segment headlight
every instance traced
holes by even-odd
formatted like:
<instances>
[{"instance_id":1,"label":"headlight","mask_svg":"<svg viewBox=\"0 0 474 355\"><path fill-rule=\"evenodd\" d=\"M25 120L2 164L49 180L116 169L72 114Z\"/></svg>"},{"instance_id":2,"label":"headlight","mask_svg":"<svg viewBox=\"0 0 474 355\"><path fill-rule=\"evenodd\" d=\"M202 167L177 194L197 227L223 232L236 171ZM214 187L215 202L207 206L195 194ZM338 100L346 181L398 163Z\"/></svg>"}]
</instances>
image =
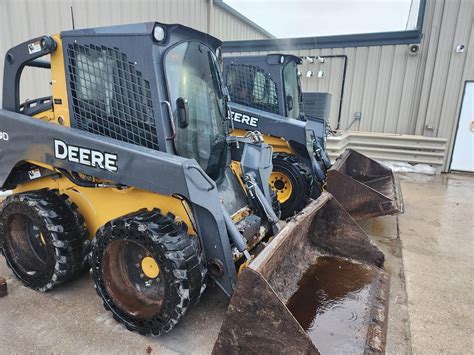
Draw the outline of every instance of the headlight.
<instances>
[{"instance_id":1,"label":"headlight","mask_svg":"<svg viewBox=\"0 0 474 355\"><path fill-rule=\"evenodd\" d=\"M153 34L154 39L159 42L163 41L163 40L165 37L165 33L164 29L160 26L159 27L158 25L154 27Z\"/></svg>"}]
</instances>

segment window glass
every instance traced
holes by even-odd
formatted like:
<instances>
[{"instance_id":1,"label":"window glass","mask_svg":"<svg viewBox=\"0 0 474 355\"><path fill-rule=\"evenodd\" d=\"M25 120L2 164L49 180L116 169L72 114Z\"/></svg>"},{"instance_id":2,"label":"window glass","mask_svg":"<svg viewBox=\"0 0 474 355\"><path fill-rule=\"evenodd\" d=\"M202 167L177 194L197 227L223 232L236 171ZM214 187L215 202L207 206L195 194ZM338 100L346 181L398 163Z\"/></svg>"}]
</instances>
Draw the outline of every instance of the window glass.
<instances>
[{"instance_id":1,"label":"window glass","mask_svg":"<svg viewBox=\"0 0 474 355\"><path fill-rule=\"evenodd\" d=\"M175 146L178 154L184 157L196 159L209 176L215 180L221 177L225 168L227 151L226 134L226 110L216 58L213 52L206 46L198 42L191 41L180 44L169 51L165 58L165 70L171 106L172 106L176 129ZM188 110L188 127L180 128L177 119L176 101L180 98L187 100Z\"/></svg>"},{"instance_id":2,"label":"window glass","mask_svg":"<svg viewBox=\"0 0 474 355\"><path fill-rule=\"evenodd\" d=\"M287 113L287 117L298 119L300 115L299 97L300 97L298 77L297 66L295 62L290 62L285 66L283 71L284 81L285 101Z\"/></svg>"}]
</instances>

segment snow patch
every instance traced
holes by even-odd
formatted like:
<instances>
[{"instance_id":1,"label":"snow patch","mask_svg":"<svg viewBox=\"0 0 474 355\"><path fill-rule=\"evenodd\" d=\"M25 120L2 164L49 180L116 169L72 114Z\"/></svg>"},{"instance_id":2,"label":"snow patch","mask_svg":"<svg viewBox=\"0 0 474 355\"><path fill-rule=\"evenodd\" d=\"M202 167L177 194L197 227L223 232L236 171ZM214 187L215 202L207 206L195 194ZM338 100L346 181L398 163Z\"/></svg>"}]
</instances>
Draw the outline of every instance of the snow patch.
<instances>
[{"instance_id":1,"label":"snow patch","mask_svg":"<svg viewBox=\"0 0 474 355\"><path fill-rule=\"evenodd\" d=\"M389 168L394 172L403 173L416 173L434 175L437 173L437 169L435 167L425 164L416 164L412 165L412 164L406 162L390 161L377 161L380 163Z\"/></svg>"}]
</instances>

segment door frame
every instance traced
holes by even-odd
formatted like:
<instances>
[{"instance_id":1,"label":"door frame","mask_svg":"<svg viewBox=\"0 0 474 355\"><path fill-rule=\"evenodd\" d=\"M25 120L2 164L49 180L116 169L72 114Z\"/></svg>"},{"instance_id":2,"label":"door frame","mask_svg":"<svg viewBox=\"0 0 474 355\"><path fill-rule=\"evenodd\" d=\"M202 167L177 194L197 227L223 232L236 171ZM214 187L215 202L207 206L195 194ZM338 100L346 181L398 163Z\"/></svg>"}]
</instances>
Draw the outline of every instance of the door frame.
<instances>
[{"instance_id":1,"label":"door frame","mask_svg":"<svg viewBox=\"0 0 474 355\"><path fill-rule=\"evenodd\" d=\"M465 80L464 82L460 104L457 117L457 121L456 126L454 132L454 136L452 142L452 147L449 158L448 171L448 172L452 172L451 166L457 138L457 134L459 129L461 115L462 113L462 109L464 102L466 90L468 83L474 83L474 80Z\"/></svg>"}]
</instances>

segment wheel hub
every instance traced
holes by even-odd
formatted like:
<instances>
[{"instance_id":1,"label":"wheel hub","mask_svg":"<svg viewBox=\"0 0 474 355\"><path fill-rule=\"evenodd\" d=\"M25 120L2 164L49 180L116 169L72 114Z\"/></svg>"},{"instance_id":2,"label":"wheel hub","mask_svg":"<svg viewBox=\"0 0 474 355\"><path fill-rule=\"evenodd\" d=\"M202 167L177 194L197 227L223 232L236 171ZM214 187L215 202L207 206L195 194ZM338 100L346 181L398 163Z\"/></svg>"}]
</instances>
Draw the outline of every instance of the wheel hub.
<instances>
[{"instance_id":1,"label":"wheel hub","mask_svg":"<svg viewBox=\"0 0 474 355\"><path fill-rule=\"evenodd\" d=\"M160 273L160 268L151 250L148 250L144 243L137 240L133 241L122 239L111 241L104 249L102 260L102 277L104 281L106 291L114 303L123 311L129 315L145 319L153 317L160 312L165 296L165 288L164 279L157 277Z\"/></svg>"},{"instance_id":2,"label":"wheel hub","mask_svg":"<svg viewBox=\"0 0 474 355\"><path fill-rule=\"evenodd\" d=\"M158 264L153 257L148 256L144 258L143 258L141 262L141 267L143 272L147 277L152 279L157 278L160 272L160 270Z\"/></svg>"},{"instance_id":3,"label":"wheel hub","mask_svg":"<svg viewBox=\"0 0 474 355\"><path fill-rule=\"evenodd\" d=\"M277 198L280 203L286 202L290 197L292 193L292 184L288 176L280 172L272 171L270 178L270 185L273 191L277 194Z\"/></svg>"}]
</instances>

